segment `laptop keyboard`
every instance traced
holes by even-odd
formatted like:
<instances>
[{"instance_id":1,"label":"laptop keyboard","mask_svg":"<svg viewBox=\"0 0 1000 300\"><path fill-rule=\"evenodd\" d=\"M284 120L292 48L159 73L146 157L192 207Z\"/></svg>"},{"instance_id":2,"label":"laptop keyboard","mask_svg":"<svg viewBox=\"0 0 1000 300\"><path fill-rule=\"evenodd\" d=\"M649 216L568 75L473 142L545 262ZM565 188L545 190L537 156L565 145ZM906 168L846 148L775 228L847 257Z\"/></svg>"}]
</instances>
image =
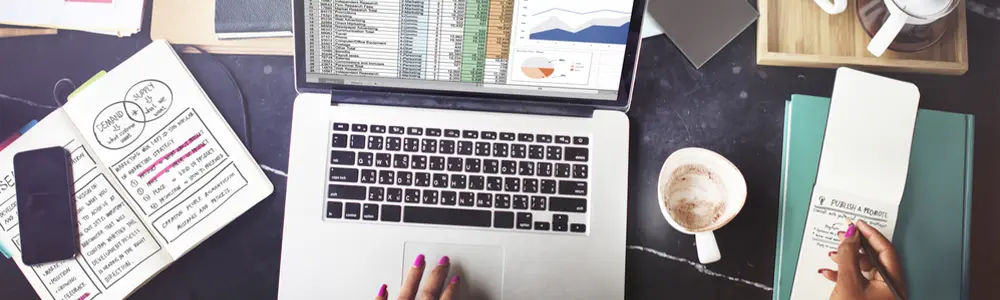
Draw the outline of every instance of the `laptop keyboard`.
<instances>
[{"instance_id":1,"label":"laptop keyboard","mask_svg":"<svg viewBox=\"0 0 1000 300\"><path fill-rule=\"evenodd\" d=\"M582 234L587 232L588 216L590 137L537 133L467 130L363 124L333 123L325 218L350 222L405 223L439 226L452 226L517 231L531 231Z\"/></svg>"}]
</instances>

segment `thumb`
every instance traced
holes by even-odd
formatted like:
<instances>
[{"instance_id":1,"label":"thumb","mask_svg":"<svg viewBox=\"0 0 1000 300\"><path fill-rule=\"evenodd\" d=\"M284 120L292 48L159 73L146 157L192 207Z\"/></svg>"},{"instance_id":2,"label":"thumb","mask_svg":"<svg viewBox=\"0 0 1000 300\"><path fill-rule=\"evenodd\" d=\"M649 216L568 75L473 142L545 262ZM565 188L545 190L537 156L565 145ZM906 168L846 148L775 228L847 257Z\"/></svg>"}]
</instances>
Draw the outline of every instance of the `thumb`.
<instances>
[{"instance_id":1,"label":"thumb","mask_svg":"<svg viewBox=\"0 0 1000 300\"><path fill-rule=\"evenodd\" d=\"M859 286L866 281L861 273L859 264L860 246L859 232L856 227L852 222L848 227L842 238L840 245L839 244L837 255L842 257L842 259L837 259L838 268L837 285L847 285L844 287L855 287Z\"/></svg>"}]
</instances>

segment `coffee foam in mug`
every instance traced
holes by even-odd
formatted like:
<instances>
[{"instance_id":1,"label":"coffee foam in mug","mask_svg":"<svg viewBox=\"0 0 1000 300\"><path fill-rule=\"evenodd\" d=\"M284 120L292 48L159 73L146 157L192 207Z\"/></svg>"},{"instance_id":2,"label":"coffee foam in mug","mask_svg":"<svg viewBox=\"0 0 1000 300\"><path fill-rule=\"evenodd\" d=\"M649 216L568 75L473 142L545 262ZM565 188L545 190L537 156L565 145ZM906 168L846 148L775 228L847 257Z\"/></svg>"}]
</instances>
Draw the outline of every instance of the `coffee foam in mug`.
<instances>
[{"instance_id":1,"label":"coffee foam in mug","mask_svg":"<svg viewBox=\"0 0 1000 300\"><path fill-rule=\"evenodd\" d=\"M725 210L728 192L718 176L705 166L692 164L679 166L671 175L663 201L671 217L681 226L692 232L705 231L718 222Z\"/></svg>"}]
</instances>

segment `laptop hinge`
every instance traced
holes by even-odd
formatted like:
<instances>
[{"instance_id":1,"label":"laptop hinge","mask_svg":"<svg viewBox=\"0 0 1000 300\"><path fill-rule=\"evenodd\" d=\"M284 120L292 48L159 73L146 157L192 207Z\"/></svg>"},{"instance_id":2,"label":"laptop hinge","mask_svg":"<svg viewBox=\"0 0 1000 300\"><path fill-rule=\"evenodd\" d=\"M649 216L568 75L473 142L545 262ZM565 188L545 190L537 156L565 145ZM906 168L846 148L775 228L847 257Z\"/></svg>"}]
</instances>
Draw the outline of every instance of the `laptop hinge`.
<instances>
[{"instance_id":1,"label":"laptop hinge","mask_svg":"<svg viewBox=\"0 0 1000 300\"><path fill-rule=\"evenodd\" d=\"M531 114L542 115L577 117L591 118L595 108L583 106L520 102L500 100L486 101L454 97L432 96L417 96L401 94L390 94L366 92L362 94L357 92L333 91L331 95L331 104L343 103L350 104L382 105L391 106L462 110L475 111Z\"/></svg>"}]
</instances>

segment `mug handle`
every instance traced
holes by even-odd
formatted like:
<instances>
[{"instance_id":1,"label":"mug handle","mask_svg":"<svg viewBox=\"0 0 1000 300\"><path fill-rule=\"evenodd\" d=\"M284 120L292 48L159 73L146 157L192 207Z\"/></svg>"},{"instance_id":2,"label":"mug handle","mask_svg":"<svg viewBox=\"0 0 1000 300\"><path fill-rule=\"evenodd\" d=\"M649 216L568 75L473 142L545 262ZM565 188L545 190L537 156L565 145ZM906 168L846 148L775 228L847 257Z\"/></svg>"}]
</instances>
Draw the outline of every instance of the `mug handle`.
<instances>
[{"instance_id":1,"label":"mug handle","mask_svg":"<svg viewBox=\"0 0 1000 300\"><path fill-rule=\"evenodd\" d=\"M845 11L847 7L847 0L832 0L833 2L831 4L830 0L813 0L817 5L827 13L832 15L841 13Z\"/></svg>"},{"instance_id":2,"label":"mug handle","mask_svg":"<svg viewBox=\"0 0 1000 300\"><path fill-rule=\"evenodd\" d=\"M707 232L701 232L695 233L696 244L697 252L700 263L705 264L713 263L721 259L721 255L713 231L709 231Z\"/></svg>"},{"instance_id":3,"label":"mug handle","mask_svg":"<svg viewBox=\"0 0 1000 300\"><path fill-rule=\"evenodd\" d=\"M873 37L867 47L867 50L874 56L879 57L887 50L889 46L900 32L906 23L908 16L902 13L890 13L887 20Z\"/></svg>"}]
</instances>

